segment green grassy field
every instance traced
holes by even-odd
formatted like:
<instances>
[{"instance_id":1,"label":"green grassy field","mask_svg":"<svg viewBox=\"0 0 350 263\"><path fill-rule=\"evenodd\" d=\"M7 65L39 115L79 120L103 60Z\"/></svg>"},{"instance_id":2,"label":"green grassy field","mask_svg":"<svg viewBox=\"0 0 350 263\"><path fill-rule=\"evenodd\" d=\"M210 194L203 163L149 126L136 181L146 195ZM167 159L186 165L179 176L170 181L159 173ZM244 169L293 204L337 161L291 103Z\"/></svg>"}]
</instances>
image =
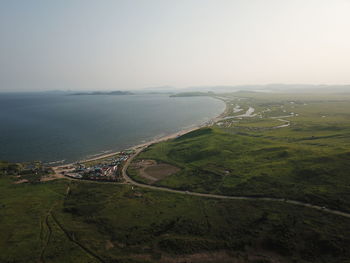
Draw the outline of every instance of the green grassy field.
<instances>
[{"instance_id":1,"label":"green grassy field","mask_svg":"<svg viewBox=\"0 0 350 263\"><path fill-rule=\"evenodd\" d=\"M347 234L350 230L349 219L325 214L320 212L285 204L278 204L261 201L230 201L209 199L134 188L127 185L113 185L63 180L31 184L13 184L12 178L2 176L0 180L1 189L0 244L0 262L174 262L178 259L188 262L236 262L272 262L345 262L350 256L350 239ZM193 259L193 255L197 256L197 261Z\"/></svg>"},{"instance_id":2,"label":"green grassy field","mask_svg":"<svg viewBox=\"0 0 350 263\"><path fill-rule=\"evenodd\" d=\"M249 105L255 108L257 116L233 121L227 120L224 125L201 129L176 139L151 146L139 155L137 159L153 159L169 163L180 167L181 171L157 182L156 184L178 189L229 195L262 196L278 197L299 200L350 212L350 98L345 96L309 97L305 95L288 95L244 94L240 93L244 100L231 97L230 106L238 104L245 109ZM289 116L294 112L294 117L283 118L289 121L291 126L279 129L273 129L278 116ZM128 171L137 180L141 180L135 170Z\"/></svg>"}]
</instances>

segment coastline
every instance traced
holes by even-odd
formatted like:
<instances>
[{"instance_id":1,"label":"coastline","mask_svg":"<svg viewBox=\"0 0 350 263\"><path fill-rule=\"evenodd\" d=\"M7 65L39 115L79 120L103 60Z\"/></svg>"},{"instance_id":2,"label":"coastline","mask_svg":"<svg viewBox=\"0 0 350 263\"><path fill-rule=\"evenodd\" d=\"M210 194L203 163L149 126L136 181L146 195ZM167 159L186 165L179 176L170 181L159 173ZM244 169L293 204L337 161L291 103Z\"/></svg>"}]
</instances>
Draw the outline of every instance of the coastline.
<instances>
[{"instance_id":1,"label":"coastline","mask_svg":"<svg viewBox=\"0 0 350 263\"><path fill-rule=\"evenodd\" d=\"M212 118L205 122L194 126L190 128L184 128L181 130L177 132L166 135L159 138L149 140L149 141L126 148L125 150L139 150L148 147L153 144L172 139L186 134L204 127L208 127L212 125L220 120L227 114L228 106L226 102L226 101L219 97L211 97L210 95L211 98L216 99L222 101L225 105L225 107L222 113L221 113L217 116ZM52 168L55 169L72 165L76 163L81 163L86 162L93 161L110 157L118 154L122 151L113 151L106 154L98 155L96 157L83 159L68 163L57 165L48 166Z\"/></svg>"},{"instance_id":2,"label":"coastline","mask_svg":"<svg viewBox=\"0 0 350 263\"><path fill-rule=\"evenodd\" d=\"M208 127L219 121L227 114L228 106L226 102L223 99L215 97L211 98L216 99L223 101L225 105L225 107L224 111L217 116L212 118L205 122L201 124L196 125L190 128L185 128L177 132L167 135L161 137L156 139L151 140L141 144L138 144L127 149L128 150L136 150L142 148L147 147L153 144L172 139L186 134L204 127ZM104 157L102 157L103 158L113 155L114 154L108 154ZM94 158L94 160L102 159L101 158L100 156L99 158Z\"/></svg>"}]
</instances>

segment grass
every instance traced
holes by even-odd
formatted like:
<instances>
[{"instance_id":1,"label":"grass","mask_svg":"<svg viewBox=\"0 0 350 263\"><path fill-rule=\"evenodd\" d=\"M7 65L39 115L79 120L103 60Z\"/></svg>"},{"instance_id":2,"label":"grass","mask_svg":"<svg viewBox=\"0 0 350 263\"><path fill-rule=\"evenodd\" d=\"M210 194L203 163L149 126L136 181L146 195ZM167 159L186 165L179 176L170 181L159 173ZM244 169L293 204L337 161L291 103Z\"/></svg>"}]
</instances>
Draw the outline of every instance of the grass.
<instances>
[{"instance_id":1,"label":"grass","mask_svg":"<svg viewBox=\"0 0 350 263\"><path fill-rule=\"evenodd\" d=\"M350 98L342 97L320 97L309 100L294 98L286 100L284 96L266 99L264 94L253 94L255 97L244 100L244 105L253 105L265 119L255 118L245 119L228 127L217 126L198 130L176 139L151 146L139 155L138 159L153 159L169 163L181 167L181 171L157 182L158 185L185 190L231 195L262 196L280 197L299 200L346 211L350 211L350 199L349 172L348 165L350 161ZM292 126L279 129L267 129L264 125L264 120L269 124L272 117L277 115L275 108L283 109L283 114L287 115L293 112L299 115L288 118ZM137 176L137 172L132 171L130 175Z\"/></svg>"},{"instance_id":2,"label":"grass","mask_svg":"<svg viewBox=\"0 0 350 263\"><path fill-rule=\"evenodd\" d=\"M349 220L309 209L290 205L265 202L217 200L154 191L136 188L126 185L115 185L73 182L62 180L37 184L29 184L13 185L10 178L1 178L1 189L0 262L37 262L44 248L42 259L47 262L160 262L166 258L189 257L194 253L201 254L218 251L226 251L228 260L245 257L247 262L256 262L248 259L259 252L261 258L269 262L276 258L282 258L284 262L344 262L350 255L350 238L346 235L350 230ZM43 221L47 216L48 222Z\"/></svg>"}]
</instances>

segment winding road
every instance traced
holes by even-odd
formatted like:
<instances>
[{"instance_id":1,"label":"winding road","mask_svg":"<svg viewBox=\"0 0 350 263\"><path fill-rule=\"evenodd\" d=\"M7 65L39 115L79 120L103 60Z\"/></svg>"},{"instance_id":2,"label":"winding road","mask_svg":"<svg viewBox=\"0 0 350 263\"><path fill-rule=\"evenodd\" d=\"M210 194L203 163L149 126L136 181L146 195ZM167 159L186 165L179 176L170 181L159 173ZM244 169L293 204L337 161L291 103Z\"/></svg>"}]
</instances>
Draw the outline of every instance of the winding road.
<instances>
[{"instance_id":1,"label":"winding road","mask_svg":"<svg viewBox=\"0 0 350 263\"><path fill-rule=\"evenodd\" d=\"M350 218L350 213L340 211L331 209L324 207L298 201L281 198L263 197L236 196L231 196L211 194L193 192L187 191L177 190L165 187L150 185L137 182L130 178L127 174L127 170L132 161L140 152L147 147L144 147L139 149L127 160L122 169L122 175L126 183L134 185L138 187L174 193L181 194L196 196L210 198L220 199L241 200L251 200L268 201L286 203L309 208L321 211L327 213L344 217Z\"/></svg>"}]
</instances>

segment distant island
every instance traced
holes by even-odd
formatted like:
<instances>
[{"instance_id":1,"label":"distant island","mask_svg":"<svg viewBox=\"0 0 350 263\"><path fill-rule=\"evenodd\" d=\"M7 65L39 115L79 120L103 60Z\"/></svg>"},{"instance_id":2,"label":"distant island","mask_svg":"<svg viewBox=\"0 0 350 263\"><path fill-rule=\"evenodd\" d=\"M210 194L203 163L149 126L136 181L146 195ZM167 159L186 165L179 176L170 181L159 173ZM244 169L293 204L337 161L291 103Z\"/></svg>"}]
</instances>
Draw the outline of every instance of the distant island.
<instances>
[{"instance_id":1,"label":"distant island","mask_svg":"<svg viewBox=\"0 0 350 263\"><path fill-rule=\"evenodd\" d=\"M111 91L105 92L95 91L93 92L81 92L70 94L71 95L134 95L134 93L127 91Z\"/></svg>"},{"instance_id":2,"label":"distant island","mask_svg":"<svg viewBox=\"0 0 350 263\"><path fill-rule=\"evenodd\" d=\"M214 95L214 92L210 91L206 92L183 92L171 95L169 96L172 97L186 97L203 96L210 96Z\"/></svg>"}]
</instances>

